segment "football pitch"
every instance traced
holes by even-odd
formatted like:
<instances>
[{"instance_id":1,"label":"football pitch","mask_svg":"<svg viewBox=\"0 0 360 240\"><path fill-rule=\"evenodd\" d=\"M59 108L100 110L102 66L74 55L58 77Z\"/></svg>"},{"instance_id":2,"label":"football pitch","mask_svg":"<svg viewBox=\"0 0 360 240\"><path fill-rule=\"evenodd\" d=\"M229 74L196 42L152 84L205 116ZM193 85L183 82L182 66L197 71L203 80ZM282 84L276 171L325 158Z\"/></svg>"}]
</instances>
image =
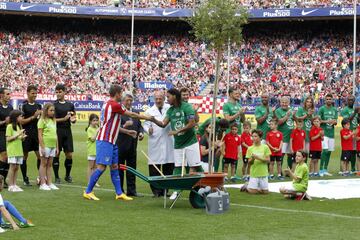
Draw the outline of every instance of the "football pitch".
<instances>
[{"instance_id":1,"label":"football pitch","mask_svg":"<svg viewBox=\"0 0 360 240\"><path fill-rule=\"evenodd\" d=\"M229 211L221 215L207 215L203 209L193 209L188 200L188 192L184 192L181 198L171 210L163 208L163 198L153 198L148 184L137 178L137 191L145 195L130 202L116 201L108 169L100 179L101 188L94 190L101 201L90 201L82 199L82 191L86 184L86 167L87 169L85 123L79 123L73 126L74 143L75 143L74 163L72 175L74 180L73 184L61 184L59 191L46 192L38 190L37 186L25 187L23 193L10 193L5 190L1 193L5 199L10 201L23 213L24 217L32 220L36 227L14 231L9 231L0 235L0 239L9 239L13 240L22 239L30 240L57 239L158 239L256 239L359 239L360 233L360 199L340 200L314 199L310 201L297 201L285 200L280 194L272 193L266 196L252 196L235 189L229 189L231 205ZM140 150L147 152L147 142L146 138L138 145L138 169L148 176L147 161ZM336 152L332 154L330 164L330 171L336 174L339 170L339 129L337 129ZM28 166L29 176L33 183L37 175L34 154L31 152ZM64 178L64 157L62 154L60 173ZM22 184L20 172L18 185Z\"/></svg>"}]
</instances>

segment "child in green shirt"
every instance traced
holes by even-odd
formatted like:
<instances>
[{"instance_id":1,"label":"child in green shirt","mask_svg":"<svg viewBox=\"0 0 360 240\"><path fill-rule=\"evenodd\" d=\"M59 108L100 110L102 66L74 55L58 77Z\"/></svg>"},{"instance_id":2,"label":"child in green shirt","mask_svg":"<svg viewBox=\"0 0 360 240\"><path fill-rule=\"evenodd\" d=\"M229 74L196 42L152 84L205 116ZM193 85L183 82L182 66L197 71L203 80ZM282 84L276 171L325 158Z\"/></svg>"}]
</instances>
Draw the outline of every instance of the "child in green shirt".
<instances>
[{"instance_id":1,"label":"child in green shirt","mask_svg":"<svg viewBox=\"0 0 360 240\"><path fill-rule=\"evenodd\" d=\"M295 155L296 167L294 172L293 173L289 167L285 171L293 180L292 186L290 187L284 187L284 186L280 188L280 193L281 193L287 198L295 197L297 193L304 193L306 192L308 187L309 171L307 164L305 163L306 157L306 153L302 151L297 151Z\"/></svg>"},{"instance_id":2,"label":"child in green shirt","mask_svg":"<svg viewBox=\"0 0 360 240\"><path fill-rule=\"evenodd\" d=\"M87 128L85 129L87 133L87 148L88 162L87 177L88 182L90 178L96 168L96 138L98 133L99 127L99 117L95 114L91 114L89 117L89 123Z\"/></svg>"},{"instance_id":3,"label":"child in green shirt","mask_svg":"<svg viewBox=\"0 0 360 240\"><path fill-rule=\"evenodd\" d=\"M9 171L9 183L8 192L22 192L23 190L18 186L16 184L17 175L19 167L23 162L23 158L24 154L23 153L22 142L26 136L24 129L21 128L20 122L23 117L21 111L17 110L12 110L9 115L10 121L6 129L6 135L8 162L10 166Z\"/></svg>"},{"instance_id":4,"label":"child in green shirt","mask_svg":"<svg viewBox=\"0 0 360 240\"><path fill-rule=\"evenodd\" d=\"M247 149L246 158L249 158L248 163L250 166L250 179L246 189L248 193L255 194L259 193L260 194L268 194L268 165L270 162L270 158L271 152L269 146L261 143L262 138L262 134L263 134L261 130L253 130L252 135L253 145Z\"/></svg>"},{"instance_id":5,"label":"child in green shirt","mask_svg":"<svg viewBox=\"0 0 360 240\"><path fill-rule=\"evenodd\" d=\"M42 115L38 123L38 134L40 149L41 162L39 171L40 179L40 190L46 190L44 191L55 190L59 188L52 183L52 165L53 157L55 157L59 150L58 146L55 115L55 106L51 103L46 103L43 109Z\"/></svg>"}]
</instances>

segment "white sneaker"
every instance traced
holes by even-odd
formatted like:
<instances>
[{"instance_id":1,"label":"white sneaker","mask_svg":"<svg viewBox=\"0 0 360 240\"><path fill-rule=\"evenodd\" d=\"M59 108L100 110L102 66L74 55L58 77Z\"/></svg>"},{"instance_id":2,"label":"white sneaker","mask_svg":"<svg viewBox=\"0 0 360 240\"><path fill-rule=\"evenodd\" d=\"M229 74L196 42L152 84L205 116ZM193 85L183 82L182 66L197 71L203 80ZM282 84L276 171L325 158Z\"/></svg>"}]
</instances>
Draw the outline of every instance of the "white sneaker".
<instances>
[{"instance_id":1,"label":"white sneaker","mask_svg":"<svg viewBox=\"0 0 360 240\"><path fill-rule=\"evenodd\" d=\"M11 192L15 192L16 190L15 191L15 186L8 186L8 191Z\"/></svg>"},{"instance_id":2,"label":"white sneaker","mask_svg":"<svg viewBox=\"0 0 360 240\"><path fill-rule=\"evenodd\" d=\"M51 189L48 185L44 184L42 184L39 188L39 190L50 191Z\"/></svg>"},{"instance_id":3,"label":"white sneaker","mask_svg":"<svg viewBox=\"0 0 360 240\"><path fill-rule=\"evenodd\" d=\"M59 190L59 188L55 185L53 183L47 186L52 190Z\"/></svg>"},{"instance_id":4,"label":"white sneaker","mask_svg":"<svg viewBox=\"0 0 360 240\"><path fill-rule=\"evenodd\" d=\"M322 174L324 174L324 176L334 176L332 174L326 171Z\"/></svg>"},{"instance_id":5,"label":"white sneaker","mask_svg":"<svg viewBox=\"0 0 360 240\"><path fill-rule=\"evenodd\" d=\"M2 233L7 232L2 228L0 226L0 233Z\"/></svg>"},{"instance_id":6,"label":"white sneaker","mask_svg":"<svg viewBox=\"0 0 360 240\"><path fill-rule=\"evenodd\" d=\"M14 187L16 192L23 192L23 188L22 190L19 186L15 185Z\"/></svg>"},{"instance_id":7,"label":"white sneaker","mask_svg":"<svg viewBox=\"0 0 360 240\"><path fill-rule=\"evenodd\" d=\"M168 198L171 200L175 200L178 195L178 192L174 191L176 192L173 192L171 196Z\"/></svg>"},{"instance_id":8,"label":"white sneaker","mask_svg":"<svg viewBox=\"0 0 360 240\"><path fill-rule=\"evenodd\" d=\"M41 177L37 176L36 181L37 185L40 186L40 178Z\"/></svg>"}]
</instances>

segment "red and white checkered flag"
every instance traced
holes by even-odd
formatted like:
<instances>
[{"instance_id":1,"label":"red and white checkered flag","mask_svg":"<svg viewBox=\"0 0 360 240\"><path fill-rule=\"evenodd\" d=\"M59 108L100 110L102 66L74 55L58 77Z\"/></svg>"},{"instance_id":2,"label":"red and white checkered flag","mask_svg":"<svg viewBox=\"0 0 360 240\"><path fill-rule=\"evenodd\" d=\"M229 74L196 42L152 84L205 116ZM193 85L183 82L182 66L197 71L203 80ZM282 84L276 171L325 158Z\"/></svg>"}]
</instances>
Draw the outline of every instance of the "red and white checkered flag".
<instances>
[{"instance_id":1,"label":"red and white checkered flag","mask_svg":"<svg viewBox=\"0 0 360 240\"><path fill-rule=\"evenodd\" d=\"M213 98L207 97L203 97L201 105L198 112L201 113L212 113ZM219 99L218 97L217 101L217 105L216 114L221 114L223 113L222 109L225 102L225 99L223 98Z\"/></svg>"}]
</instances>

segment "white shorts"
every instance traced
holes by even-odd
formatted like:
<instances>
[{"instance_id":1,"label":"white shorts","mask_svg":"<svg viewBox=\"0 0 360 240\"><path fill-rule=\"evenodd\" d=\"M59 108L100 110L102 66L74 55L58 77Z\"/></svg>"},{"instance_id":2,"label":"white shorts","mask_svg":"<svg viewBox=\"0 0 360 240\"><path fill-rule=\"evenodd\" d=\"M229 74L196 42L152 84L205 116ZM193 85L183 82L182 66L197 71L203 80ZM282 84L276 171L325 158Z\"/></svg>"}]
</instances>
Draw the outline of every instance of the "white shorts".
<instances>
[{"instance_id":1,"label":"white shorts","mask_svg":"<svg viewBox=\"0 0 360 240\"><path fill-rule=\"evenodd\" d=\"M56 155L56 148L51 148L45 147L45 156L42 155L41 147L39 147L39 152L41 157L49 158L50 157L55 157Z\"/></svg>"},{"instance_id":2,"label":"white shorts","mask_svg":"<svg viewBox=\"0 0 360 240\"><path fill-rule=\"evenodd\" d=\"M96 156L88 156L88 160L91 161L95 161L96 160Z\"/></svg>"},{"instance_id":3,"label":"white shorts","mask_svg":"<svg viewBox=\"0 0 360 240\"><path fill-rule=\"evenodd\" d=\"M289 186L282 186L281 185L280 190L287 192L296 192L295 187L294 189L293 185Z\"/></svg>"},{"instance_id":4,"label":"white shorts","mask_svg":"<svg viewBox=\"0 0 360 240\"><path fill-rule=\"evenodd\" d=\"M324 140L322 142L322 148L332 152L333 151L335 150L335 140L334 138L324 137Z\"/></svg>"},{"instance_id":5,"label":"white shorts","mask_svg":"<svg viewBox=\"0 0 360 240\"><path fill-rule=\"evenodd\" d=\"M181 167L182 165L183 158L185 157L185 164L184 166L188 166L193 167L201 166L200 151L198 142L195 143L182 149L174 149L174 157L175 167ZM184 155L185 152L185 156Z\"/></svg>"},{"instance_id":6,"label":"white shorts","mask_svg":"<svg viewBox=\"0 0 360 240\"><path fill-rule=\"evenodd\" d=\"M255 177L257 178L250 177L250 179L247 187L248 189L261 190L268 190L268 177Z\"/></svg>"},{"instance_id":7,"label":"white shorts","mask_svg":"<svg viewBox=\"0 0 360 240\"><path fill-rule=\"evenodd\" d=\"M205 173L206 171L206 174L209 170L209 164L204 162L201 162L201 165Z\"/></svg>"},{"instance_id":8,"label":"white shorts","mask_svg":"<svg viewBox=\"0 0 360 240\"><path fill-rule=\"evenodd\" d=\"M15 157L8 157L8 164L16 164L20 165L23 164L23 158L22 156L19 156Z\"/></svg>"},{"instance_id":9,"label":"white shorts","mask_svg":"<svg viewBox=\"0 0 360 240\"><path fill-rule=\"evenodd\" d=\"M290 143L283 143L282 146L282 153L285 154L290 154L291 153L290 148Z\"/></svg>"}]
</instances>

